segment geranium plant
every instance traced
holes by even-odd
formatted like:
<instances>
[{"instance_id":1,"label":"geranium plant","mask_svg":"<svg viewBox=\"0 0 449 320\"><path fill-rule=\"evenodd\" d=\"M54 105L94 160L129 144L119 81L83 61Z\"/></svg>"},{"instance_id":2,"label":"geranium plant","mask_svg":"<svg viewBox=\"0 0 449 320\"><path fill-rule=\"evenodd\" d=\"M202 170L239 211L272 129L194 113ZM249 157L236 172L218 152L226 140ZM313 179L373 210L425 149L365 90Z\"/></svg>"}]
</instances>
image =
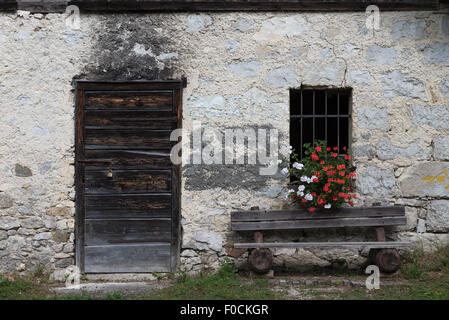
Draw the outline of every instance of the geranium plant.
<instances>
[{"instance_id":1,"label":"geranium plant","mask_svg":"<svg viewBox=\"0 0 449 320\"><path fill-rule=\"evenodd\" d=\"M304 158L300 160L299 155L289 147L290 159L288 166L281 170L283 174L296 177L295 181L291 184L292 188L288 190L287 198L292 201L297 202L301 208L307 208L308 212L313 212L317 208L321 208L328 209L341 207L345 202L352 206L355 196L352 192L351 179L355 178L355 173L350 164L351 156L348 148L344 147L345 155L338 155L338 147L328 147L326 141L316 140L313 146L309 143L304 144L305 152Z\"/></svg>"}]
</instances>

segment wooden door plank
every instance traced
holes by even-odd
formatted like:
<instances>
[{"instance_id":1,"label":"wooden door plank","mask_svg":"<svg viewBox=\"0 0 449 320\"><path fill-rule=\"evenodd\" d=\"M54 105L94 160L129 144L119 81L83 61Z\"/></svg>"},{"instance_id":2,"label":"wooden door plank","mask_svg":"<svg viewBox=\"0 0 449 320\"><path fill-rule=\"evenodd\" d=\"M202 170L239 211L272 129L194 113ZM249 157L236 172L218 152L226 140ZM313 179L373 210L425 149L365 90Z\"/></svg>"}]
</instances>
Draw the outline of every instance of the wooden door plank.
<instances>
[{"instance_id":1,"label":"wooden door plank","mask_svg":"<svg viewBox=\"0 0 449 320\"><path fill-rule=\"evenodd\" d=\"M116 245L100 246L96 246L86 247L85 252L85 271L88 273L117 273L164 272L170 269L170 243L152 243L150 244Z\"/></svg>"},{"instance_id":2,"label":"wooden door plank","mask_svg":"<svg viewBox=\"0 0 449 320\"><path fill-rule=\"evenodd\" d=\"M91 160L108 160L108 169L117 170L123 169L140 170L164 169L171 170L173 165L170 159L170 154L168 150L121 150L112 149L110 150L93 150L87 149L85 152L85 156ZM95 170L100 170L105 168L105 164L97 162L87 162L83 164L86 171Z\"/></svg>"},{"instance_id":3,"label":"wooden door plank","mask_svg":"<svg viewBox=\"0 0 449 320\"><path fill-rule=\"evenodd\" d=\"M86 215L86 219L117 218L171 218L172 214L172 194L150 194L142 195L90 195L85 197Z\"/></svg>"},{"instance_id":4,"label":"wooden door plank","mask_svg":"<svg viewBox=\"0 0 449 320\"><path fill-rule=\"evenodd\" d=\"M121 149L125 150L132 149L155 149L164 148L169 149L173 146L173 142L170 141L171 130L156 130L143 128L145 129L85 129L85 139L86 149L94 149L98 150L105 149Z\"/></svg>"},{"instance_id":5,"label":"wooden door plank","mask_svg":"<svg viewBox=\"0 0 449 320\"><path fill-rule=\"evenodd\" d=\"M85 108L88 110L92 108L99 108L113 111L112 110L116 108L123 109L146 109L150 108L156 111L172 111L172 90L168 91L160 91L162 92L154 91L147 92L137 91L111 91L103 92L91 91L86 94Z\"/></svg>"},{"instance_id":6,"label":"wooden door plank","mask_svg":"<svg viewBox=\"0 0 449 320\"><path fill-rule=\"evenodd\" d=\"M119 193L124 194L137 193L141 194L162 192L163 193L171 192L171 170L114 170L105 170L85 171L85 194L104 194Z\"/></svg>"},{"instance_id":7,"label":"wooden door plank","mask_svg":"<svg viewBox=\"0 0 449 320\"><path fill-rule=\"evenodd\" d=\"M85 233L85 242L86 246L93 246L113 244L140 243L163 242L171 243L171 221L169 218L161 219L86 219Z\"/></svg>"}]
</instances>

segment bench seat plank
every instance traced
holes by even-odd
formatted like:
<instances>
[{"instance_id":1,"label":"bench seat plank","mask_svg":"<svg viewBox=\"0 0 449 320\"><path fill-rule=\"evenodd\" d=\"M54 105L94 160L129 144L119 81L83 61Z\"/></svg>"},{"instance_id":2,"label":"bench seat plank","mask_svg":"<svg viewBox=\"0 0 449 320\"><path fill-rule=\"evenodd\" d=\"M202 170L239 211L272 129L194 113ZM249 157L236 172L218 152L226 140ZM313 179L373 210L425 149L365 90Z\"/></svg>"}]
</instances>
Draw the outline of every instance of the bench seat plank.
<instances>
[{"instance_id":1,"label":"bench seat plank","mask_svg":"<svg viewBox=\"0 0 449 320\"><path fill-rule=\"evenodd\" d=\"M231 218L232 222L255 221L271 221L294 220L328 219L343 218L383 217L405 216L405 206L397 206L379 207L340 208L330 211L317 209L313 214L303 209L277 210L265 210L243 211L237 211L231 212Z\"/></svg>"},{"instance_id":2,"label":"bench seat plank","mask_svg":"<svg viewBox=\"0 0 449 320\"><path fill-rule=\"evenodd\" d=\"M321 228L355 227L362 227L375 226L379 227L384 226L389 226L402 225L406 224L406 220L405 216L397 216L399 217L352 218L330 219L293 220L275 221L256 221L232 222L231 225L233 231L245 231L268 230L304 229Z\"/></svg>"},{"instance_id":3,"label":"bench seat plank","mask_svg":"<svg viewBox=\"0 0 449 320\"><path fill-rule=\"evenodd\" d=\"M373 249L396 248L403 248L410 247L412 244L409 242L299 242L287 243L277 242L275 243L235 243L234 246L236 248L342 248L357 249L366 248Z\"/></svg>"}]
</instances>

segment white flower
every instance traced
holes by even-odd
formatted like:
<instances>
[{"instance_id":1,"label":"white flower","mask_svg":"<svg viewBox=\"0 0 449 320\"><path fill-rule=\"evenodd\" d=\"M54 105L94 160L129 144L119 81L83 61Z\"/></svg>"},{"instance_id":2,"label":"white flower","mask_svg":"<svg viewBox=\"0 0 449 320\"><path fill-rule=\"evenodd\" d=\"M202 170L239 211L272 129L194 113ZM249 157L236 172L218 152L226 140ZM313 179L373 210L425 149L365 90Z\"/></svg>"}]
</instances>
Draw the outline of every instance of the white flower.
<instances>
[{"instance_id":1,"label":"white flower","mask_svg":"<svg viewBox=\"0 0 449 320\"><path fill-rule=\"evenodd\" d=\"M278 164L281 164L283 161L279 159L277 161Z\"/></svg>"},{"instance_id":2,"label":"white flower","mask_svg":"<svg viewBox=\"0 0 449 320\"><path fill-rule=\"evenodd\" d=\"M298 191L304 191L305 187L304 185L299 185L298 187Z\"/></svg>"},{"instance_id":3,"label":"white flower","mask_svg":"<svg viewBox=\"0 0 449 320\"><path fill-rule=\"evenodd\" d=\"M305 197L305 199L309 201L313 200L313 196L310 194L306 194Z\"/></svg>"},{"instance_id":4,"label":"white flower","mask_svg":"<svg viewBox=\"0 0 449 320\"><path fill-rule=\"evenodd\" d=\"M307 176L303 176L299 179L303 182L307 182L308 181L308 177Z\"/></svg>"},{"instance_id":5,"label":"white flower","mask_svg":"<svg viewBox=\"0 0 449 320\"><path fill-rule=\"evenodd\" d=\"M311 177L311 179L312 181L318 177L314 175Z\"/></svg>"},{"instance_id":6,"label":"white flower","mask_svg":"<svg viewBox=\"0 0 449 320\"><path fill-rule=\"evenodd\" d=\"M289 189L287 192L288 194L293 193L296 191L293 189Z\"/></svg>"},{"instance_id":7,"label":"white flower","mask_svg":"<svg viewBox=\"0 0 449 320\"><path fill-rule=\"evenodd\" d=\"M305 196L304 195L304 193L303 192L298 190L297 195L301 197Z\"/></svg>"},{"instance_id":8,"label":"white flower","mask_svg":"<svg viewBox=\"0 0 449 320\"><path fill-rule=\"evenodd\" d=\"M300 170L305 166L301 163L299 163L295 162L294 164L293 162L293 166L292 164L293 168L294 168L298 170Z\"/></svg>"},{"instance_id":9,"label":"white flower","mask_svg":"<svg viewBox=\"0 0 449 320\"><path fill-rule=\"evenodd\" d=\"M283 168L281 171L282 174L287 175L289 171L288 168Z\"/></svg>"},{"instance_id":10,"label":"white flower","mask_svg":"<svg viewBox=\"0 0 449 320\"><path fill-rule=\"evenodd\" d=\"M323 206L325 207L323 208L330 209L331 208L331 204L327 204Z\"/></svg>"}]
</instances>

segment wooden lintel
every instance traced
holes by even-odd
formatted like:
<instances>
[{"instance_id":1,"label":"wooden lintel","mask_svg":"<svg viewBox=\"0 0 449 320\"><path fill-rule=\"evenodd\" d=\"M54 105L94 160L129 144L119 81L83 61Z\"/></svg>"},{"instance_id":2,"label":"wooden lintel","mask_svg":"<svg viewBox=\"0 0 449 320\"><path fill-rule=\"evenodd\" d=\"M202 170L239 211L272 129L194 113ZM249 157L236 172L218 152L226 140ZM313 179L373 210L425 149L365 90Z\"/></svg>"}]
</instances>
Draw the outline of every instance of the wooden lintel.
<instances>
[{"instance_id":1,"label":"wooden lintel","mask_svg":"<svg viewBox=\"0 0 449 320\"><path fill-rule=\"evenodd\" d=\"M11 10L18 5L20 10L25 10L33 12L61 12L67 5L77 5L81 10L88 11L151 11L155 12L168 11L365 11L368 5L377 5L381 11L427 10L435 10L439 8L439 0L375 0L371 1L361 0L343 0L339 1L331 0L313 1L315 0L299 0L295 1L287 0L224 0L220 1L216 0L196 0L192 1L172 0L33 0L4 0L0 2L0 10Z\"/></svg>"}]
</instances>

